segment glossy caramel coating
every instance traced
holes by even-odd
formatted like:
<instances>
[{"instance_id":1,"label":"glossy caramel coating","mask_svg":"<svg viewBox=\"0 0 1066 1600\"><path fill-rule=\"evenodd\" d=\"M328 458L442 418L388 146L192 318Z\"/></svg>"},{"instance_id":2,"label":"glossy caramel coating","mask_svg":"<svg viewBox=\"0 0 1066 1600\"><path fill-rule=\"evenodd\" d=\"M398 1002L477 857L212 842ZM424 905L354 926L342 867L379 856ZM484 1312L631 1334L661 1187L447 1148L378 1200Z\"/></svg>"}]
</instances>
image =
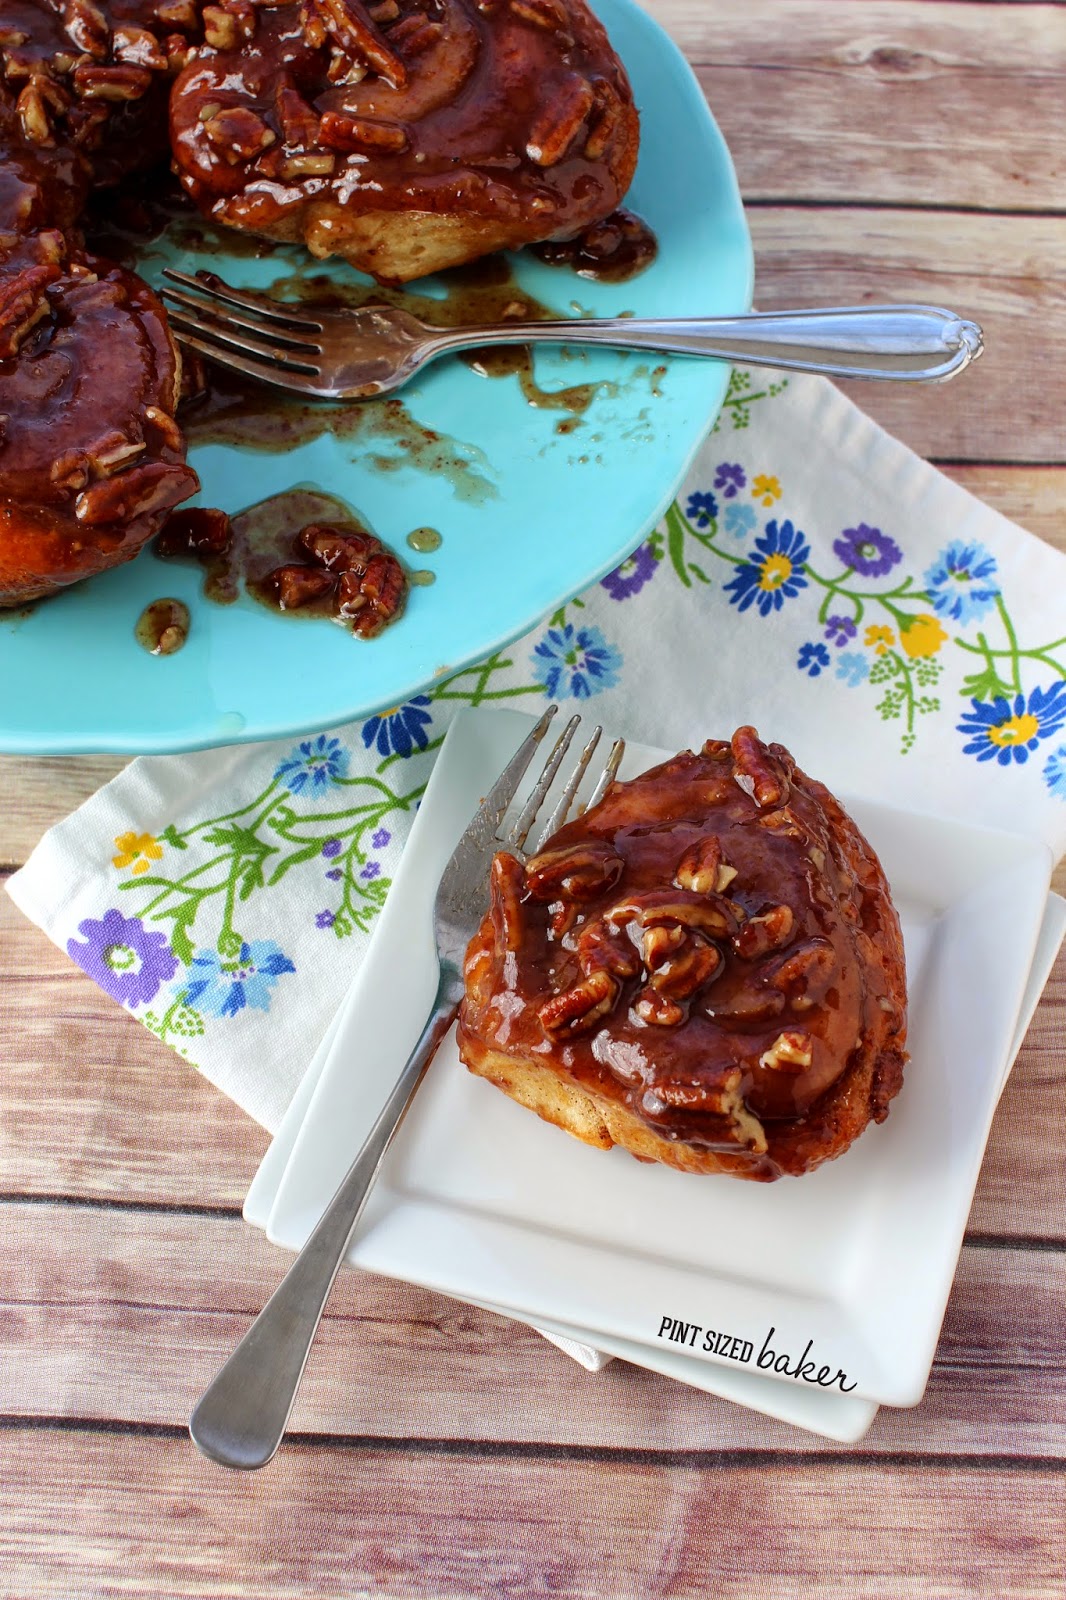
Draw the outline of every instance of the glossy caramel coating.
<instances>
[{"instance_id":1,"label":"glossy caramel coating","mask_svg":"<svg viewBox=\"0 0 1066 1600\"><path fill-rule=\"evenodd\" d=\"M140 279L111 263L69 251L60 233L44 232L24 238L0 265L0 607L22 604L131 558L159 528L171 508L197 491L199 481L184 460L184 440L174 418L180 384L180 362L160 301Z\"/></svg>"},{"instance_id":2,"label":"glossy caramel coating","mask_svg":"<svg viewBox=\"0 0 1066 1600\"><path fill-rule=\"evenodd\" d=\"M175 84L171 102L171 143L181 180L202 210L221 223L284 240L303 240L316 256L340 255L384 282L400 282L501 249L575 234L614 211L633 177L639 128L628 81L602 27L581 0L357 0L309 0L260 10L230 47L201 49Z\"/></svg>"},{"instance_id":3,"label":"glossy caramel coating","mask_svg":"<svg viewBox=\"0 0 1066 1600\"><path fill-rule=\"evenodd\" d=\"M459 1039L463 1061L542 1115L602 1148L621 1143L638 1155L692 1171L721 1171L762 1181L808 1171L846 1149L871 1120L882 1121L902 1080L906 1023L904 955L898 920L877 857L831 793L801 772L783 746L763 744L752 729L740 729L730 743L710 740L699 755L686 752L632 782L615 784L597 807L561 830L525 868L505 854L493 866L490 910L469 949Z\"/></svg>"}]
</instances>

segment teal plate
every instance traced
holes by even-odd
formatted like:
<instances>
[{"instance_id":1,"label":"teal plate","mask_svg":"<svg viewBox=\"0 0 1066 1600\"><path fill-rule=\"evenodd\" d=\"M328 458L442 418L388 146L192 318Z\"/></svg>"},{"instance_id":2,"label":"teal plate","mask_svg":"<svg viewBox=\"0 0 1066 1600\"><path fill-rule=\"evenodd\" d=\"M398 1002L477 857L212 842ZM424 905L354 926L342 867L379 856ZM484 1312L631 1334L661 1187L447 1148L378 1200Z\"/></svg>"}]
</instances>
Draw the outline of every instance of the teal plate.
<instances>
[{"instance_id":1,"label":"teal plate","mask_svg":"<svg viewBox=\"0 0 1066 1600\"><path fill-rule=\"evenodd\" d=\"M235 513L296 485L313 485L347 502L408 564L433 572L433 583L413 588L404 617L372 642L359 641L331 622L278 616L246 596L224 607L203 598L199 570L145 555L0 623L0 750L19 753L170 752L313 731L359 718L404 700L509 643L622 561L663 515L722 405L729 371L722 363L666 357L661 377L645 353L538 351L536 380L545 391L594 382L597 395L573 432L556 431L564 412L530 407L515 376L487 379L455 359L436 364L402 392L403 405L421 429L440 433L454 465L443 471L431 451L405 451L384 411L370 411L355 440L328 432L280 453L210 443L190 452L202 480L201 502ZM729 153L688 64L662 30L631 0L597 0L597 8L630 74L642 116L642 157L627 203L650 223L661 243L657 262L628 284L595 283L520 255L512 263L518 285L561 314L687 316L739 313L751 307L752 250ZM188 642L172 657L153 657L135 640L135 624L146 605L163 596L184 600L193 615ZM323 265L280 253L256 261L246 253L212 254L208 265L229 281L258 288L296 270L320 273ZM191 272L204 262L179 243L146 249L140 269L154 281L166 260ZM411 555L405 535L424 525L441 531L443 543L433 555ZM345 266L326 265L330 277L351 276Z\"/></svg>"}]
</instances>

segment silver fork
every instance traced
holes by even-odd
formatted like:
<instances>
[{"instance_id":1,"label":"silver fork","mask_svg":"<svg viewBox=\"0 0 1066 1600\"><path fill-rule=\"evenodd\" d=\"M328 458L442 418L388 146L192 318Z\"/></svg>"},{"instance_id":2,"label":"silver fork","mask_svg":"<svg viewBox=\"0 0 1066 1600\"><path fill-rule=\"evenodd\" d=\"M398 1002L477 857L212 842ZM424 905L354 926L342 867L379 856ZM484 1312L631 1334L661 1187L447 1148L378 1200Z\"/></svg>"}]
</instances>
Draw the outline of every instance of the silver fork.
<instances>
[{"instance_id":1,"label":"silver fork","mask_svg":"<svg viewBox=\"0 0 1066 1600\"><path fill-rule=\"evenodd\" d=\"M265 1466L280 1446L324 1306L385 1155L435 1051L455 1017L463 992L464 951L484 915L488 872L494 853L503 845L524 860L527 842L582 719L572 716L559 737L518 816L503 838L499 834L523 779L557 709L551 705L519 749L460 838L442 877L434 906L434 932L441 977L429 1019L374 1126L324 1214L286 1276L193 1410L190 1435L203 1454L226 1466L246 1470ZM577 760L550 818L540 831L533 853L563 824L572 809L603 731L597 726ZM615 741L587 804L596 804L615 777L624 752L624 741Z\"/></svg>"},{"instance_id":2,"label":"silver fork","mask_svg":"<svg viewBox=\"0 0 1066 1600\"><path fill-rule=\"evenodd\" d=\"M451 329L430 326L404 308L385 306L304 310L264 295L236 289L206 270L192 276L167 268L162 292L175 331L186 346L212 361L270 385L313 399L354 400L392 392L428 363L452 352L503 344L585 344L695 356L846 377L940 382L957 374L983 351L981 327L939 307L917 305L833 308L700 319L610 319L503 323Z\"/></svg>"}]
</instances>

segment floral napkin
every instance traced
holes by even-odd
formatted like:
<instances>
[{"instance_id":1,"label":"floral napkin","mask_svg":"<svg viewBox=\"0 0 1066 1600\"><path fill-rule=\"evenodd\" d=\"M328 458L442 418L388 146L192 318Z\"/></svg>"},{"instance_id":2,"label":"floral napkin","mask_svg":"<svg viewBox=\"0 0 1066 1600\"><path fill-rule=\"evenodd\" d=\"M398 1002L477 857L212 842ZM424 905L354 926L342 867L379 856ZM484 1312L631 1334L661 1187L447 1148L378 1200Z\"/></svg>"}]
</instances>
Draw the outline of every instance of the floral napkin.
<instances>
[{"instance_id":1,"label":"floral napkin","mask_svg":"<svg viewBox=\"0 0 1066 1600\"><path fill-rule=\"evenodd\" d=\"M1044 838L1057 857L1066 847L1066 559L959 489L886 435L825 380L801 377L771 384L735 371L722 416L664 521L621 567L511 647L365 722L292 740L174 757L141 758L46 837L7 888L14 899L103 989L273 1132L362 958L443 734L458 707L503 704L536 710L552 698L636 739L677 750L752 721L834 789ZM962 383L945 403L966 403Z\"/></svg>"}]
</instances>

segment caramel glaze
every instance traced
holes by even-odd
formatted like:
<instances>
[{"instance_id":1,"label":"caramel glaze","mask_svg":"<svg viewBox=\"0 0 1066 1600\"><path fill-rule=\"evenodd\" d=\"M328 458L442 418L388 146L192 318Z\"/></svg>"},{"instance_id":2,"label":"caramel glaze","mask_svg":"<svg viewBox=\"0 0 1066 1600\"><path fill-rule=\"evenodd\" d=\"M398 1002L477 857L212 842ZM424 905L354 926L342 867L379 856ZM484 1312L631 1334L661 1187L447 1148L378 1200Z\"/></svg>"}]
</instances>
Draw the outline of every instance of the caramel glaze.
<instances>
[{"instance_id":1,"label":"caramel glaze","mask_svg":"<svg viewBox=\"0 0 1066 1600\"><path fill-rule=\"evenodd\" d=\"M709 741L701 754L684 753L631 783L615 784L598 806L561 830L524 872L510 857L499 857L493 872L492 907L470 948L459 1038L464 1059L486 1047L552 1065L562 1078L624 1106L666 1140L748 1155L746 1175L765 1179L806 1170L843 1147L835 1100L851 1075L872 1071L869 1103L844 1145L872 1118L881 1121L901 1081L905 1024L904 957L899 926L877 858L828 790L799 771L781 745L763 746L749 728L728 743ZM641 951L639 912L643 896L680 902L684 917L711 906L737 927L741 950L757 918L783 905L791 912L791 930L771 951L741 956L731 938L696 935L696 945L713 944L722 960L718 970L679 1004L675 1025L649 1024L636 1009L651 976ZM616 978L619 996L610 1011L570 1036L545 1027L544 1008L579 985L590 970L586 929L632 901L615 921L631 975ZM686 853L706 849L708 840L718 840L721 861L736 876L708 894L678 890L676 879ZM782 1034L792 1030L810 1040L810 1064L763 1064ZM723 1115L739 1070L744 1115ZM764 1140L748 1126L750 1112L765 1128ZM686 928L680 956L692 945Z\"/></svg>"},{"instance_id":2,"label":"caramel glaze","mask_svg":"<svg viewBox=\"0 0 1066 1600\"><path fill-rule=\"evenodd\" d=\"M131 558L157 530L169 510L198 489L197 475L184 464L184 442L173 416L180 380L178 356L159 300L140 279L106 261L69 251L58 231L27 236L0 266L0 470L0 606L19 604Z\"/></svg>"},{"instance_id":3,"label":"caramel glaze","mask_svg":"<svg viewBox=\"0 0 1066 1600\"><path fill-rule=\"evenodd\" d=\"M171 100L171 142L181 179L202 210L231 225L283 239L304 238L315 255L342 254L383 281L399 281L530 240L570 236L612 212L633 178L638 127L629 84L602 27L579 0L400 0L390 19L365 29L357 49L349 24L362 7L312 0L308 28L297 4L256 9L253 32L230 49L203 49L178 79ZM437 220L431 261L415 256L406 240L346 232L353 219L415 213Z\"/></svg>"}]
</instances>

